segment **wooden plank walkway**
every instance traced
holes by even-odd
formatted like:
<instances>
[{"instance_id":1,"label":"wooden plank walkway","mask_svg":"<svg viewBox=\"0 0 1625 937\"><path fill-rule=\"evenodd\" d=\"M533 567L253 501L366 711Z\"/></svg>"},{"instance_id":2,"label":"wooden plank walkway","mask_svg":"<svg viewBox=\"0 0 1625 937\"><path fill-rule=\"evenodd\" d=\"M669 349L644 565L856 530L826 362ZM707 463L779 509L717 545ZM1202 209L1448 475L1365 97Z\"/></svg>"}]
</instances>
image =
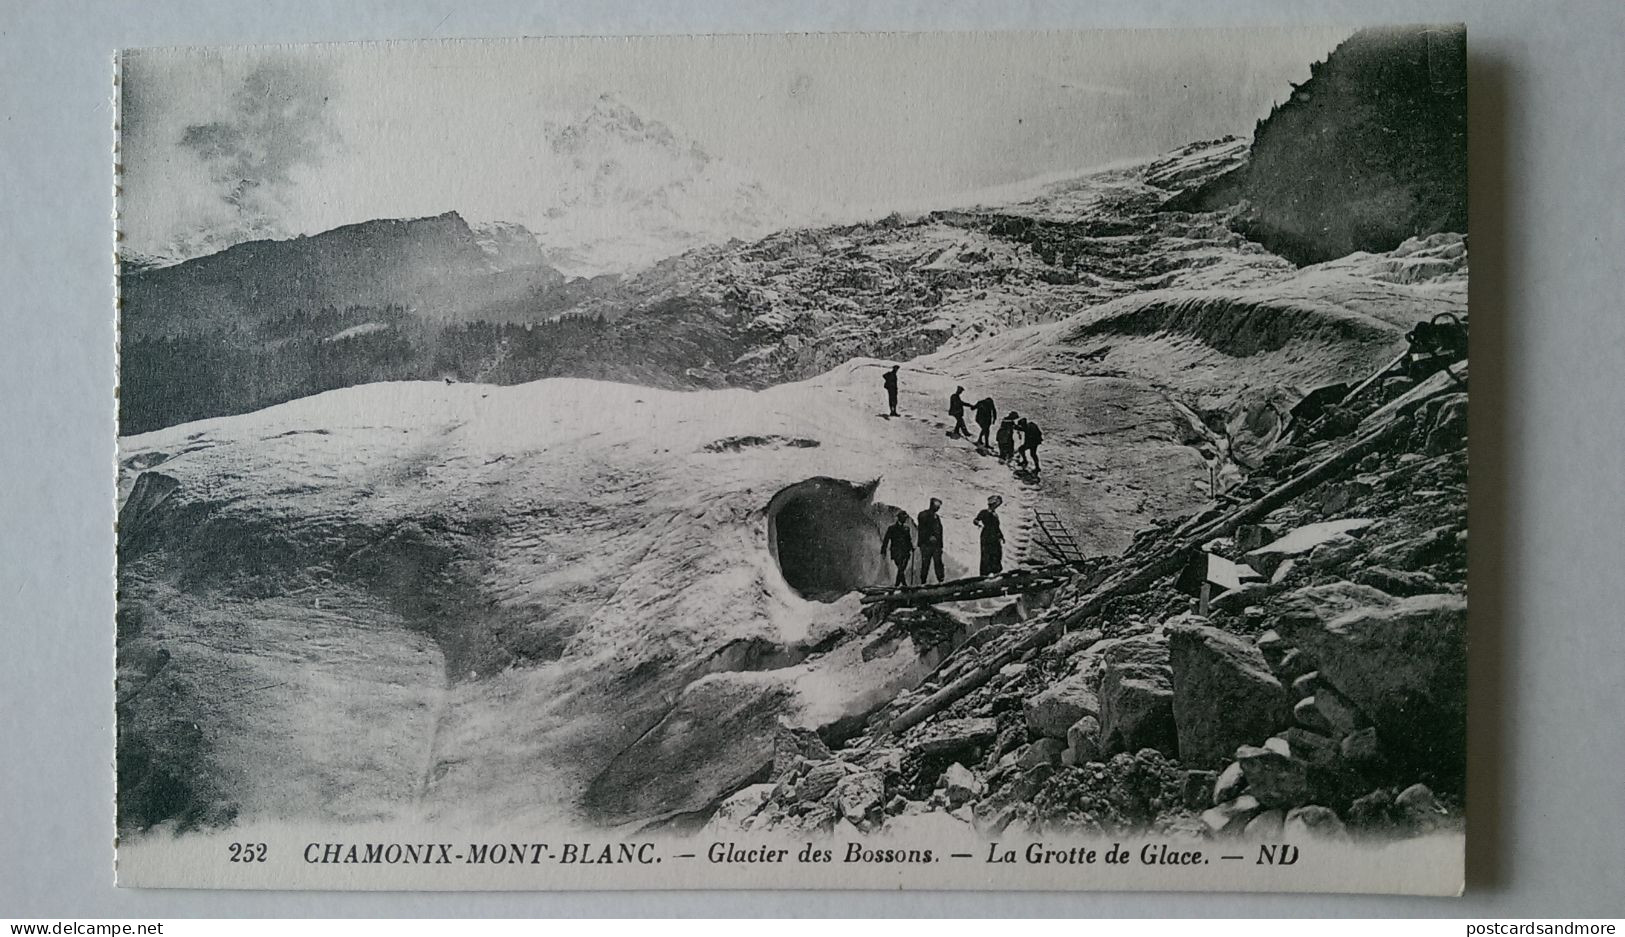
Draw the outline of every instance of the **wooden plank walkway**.
<instances>
[{"instance_id":1,"label":"wooden plank walkway","mask_svg":"<svg viewBox=\"0 0 1625 937\"><path fill-rule=\"evenodd\" d=\"M1053 588L1067 582L1077 573L1070 564L1056 564L1042 567L1022 568L987 576L968 577L937 584L917 586L865 588L859 601L865 605L913 606L1027 593Z\"/></svg>"}]
</instances>

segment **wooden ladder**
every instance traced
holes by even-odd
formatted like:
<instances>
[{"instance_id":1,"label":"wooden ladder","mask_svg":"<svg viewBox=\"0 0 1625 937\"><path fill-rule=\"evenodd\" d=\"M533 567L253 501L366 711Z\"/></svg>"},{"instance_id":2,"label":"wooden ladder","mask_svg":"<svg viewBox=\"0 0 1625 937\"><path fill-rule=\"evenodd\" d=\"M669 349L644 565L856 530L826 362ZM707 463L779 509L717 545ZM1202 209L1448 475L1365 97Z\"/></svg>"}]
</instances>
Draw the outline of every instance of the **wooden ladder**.
<instances>
[{"instance_id":1,"label":"wooden ladder","mask_svg":"<svg viewBox=\"0 0 1625 937\"><path fill-rule=\"evenodd\" d=\"M1071 532L1059 516L1052 511L1034 507L1033 513L1036 524L1041 537L1036 541L1040 547L1059 563L1074 565L1082 564L1086 558Z\"/></svg>"}]
</instances>

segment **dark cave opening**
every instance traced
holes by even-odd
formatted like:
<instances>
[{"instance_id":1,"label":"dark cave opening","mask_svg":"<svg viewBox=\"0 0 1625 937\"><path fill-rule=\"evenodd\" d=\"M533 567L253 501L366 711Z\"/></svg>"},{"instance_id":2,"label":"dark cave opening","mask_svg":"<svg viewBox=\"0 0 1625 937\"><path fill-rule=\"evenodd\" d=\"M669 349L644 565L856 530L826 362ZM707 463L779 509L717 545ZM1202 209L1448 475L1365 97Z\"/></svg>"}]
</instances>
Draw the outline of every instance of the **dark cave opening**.
<instances>
[{"instance_id":1,"label":"dark cave opening","mask_svg":"<svg viewBox=\"0 0 1625 937\"><path fill-rule=\"evenodd\" d=\"M890 584L896 574L879 549L885 528L893 522L899 509L872 501L879 480L862 485L827 477L815 477L785 488L768 503L767 516L769 547L787 583L802 597L830 603L861 587Z\"/></svg>"}]
</instances>

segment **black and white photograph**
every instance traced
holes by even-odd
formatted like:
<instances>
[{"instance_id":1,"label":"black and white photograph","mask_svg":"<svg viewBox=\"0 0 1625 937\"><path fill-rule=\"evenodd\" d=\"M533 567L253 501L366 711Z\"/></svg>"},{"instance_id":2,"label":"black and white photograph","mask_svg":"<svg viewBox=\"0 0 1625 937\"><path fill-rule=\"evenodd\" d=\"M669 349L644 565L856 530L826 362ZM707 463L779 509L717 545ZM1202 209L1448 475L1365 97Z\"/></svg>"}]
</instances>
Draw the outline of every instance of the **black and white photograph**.
<instances>
[{"instance_id":1,"label":"black and white photograph","mask_svg":"<svg viewBox=\"0 0 1625 937\"><path fill-rule=\"evenodd\" d=\"M126 49L117 55L117 874L121 886L338 889L952 888L1460 893L1465 839L1468 497L1467 29L1457 24L1384 27L722 35Z\"/></svg>"}]
</instances>

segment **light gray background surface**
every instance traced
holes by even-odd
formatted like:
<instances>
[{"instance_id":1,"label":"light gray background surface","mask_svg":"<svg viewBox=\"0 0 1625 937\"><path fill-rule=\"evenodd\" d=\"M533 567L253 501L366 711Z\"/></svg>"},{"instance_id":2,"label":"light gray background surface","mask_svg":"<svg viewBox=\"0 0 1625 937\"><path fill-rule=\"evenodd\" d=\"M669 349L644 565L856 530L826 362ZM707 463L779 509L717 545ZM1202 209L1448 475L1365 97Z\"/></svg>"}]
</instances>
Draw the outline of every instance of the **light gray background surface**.
<instances>
[{"instance_id":1,"label":"light gray background surface","mask_svg":"<svg viewBox=\"0 0 1625 937\"><path fill-rule=\"evenodd\" d=\"M1620 419L1625 322L1621 317L1625 168L1625 3L1598 2L1199 2L992 3L594 2L175 2L155 4L13 0L0 4L0 638L0 917L391 916L658 914L786 915L979 914L1117 916L1425 915L1454 917L1611 916L1625 915L1625 617L1620 614L1625 532L1625 420ZM933 893L370 894L133 891L111 887L112 601L111 51L130 46L571 34L1369 23L1466 20L1469 28L1473 349L1471 552L1472 629L1468 895L1460 901L1327 896Z\"/></svg>"}]
</instances>

